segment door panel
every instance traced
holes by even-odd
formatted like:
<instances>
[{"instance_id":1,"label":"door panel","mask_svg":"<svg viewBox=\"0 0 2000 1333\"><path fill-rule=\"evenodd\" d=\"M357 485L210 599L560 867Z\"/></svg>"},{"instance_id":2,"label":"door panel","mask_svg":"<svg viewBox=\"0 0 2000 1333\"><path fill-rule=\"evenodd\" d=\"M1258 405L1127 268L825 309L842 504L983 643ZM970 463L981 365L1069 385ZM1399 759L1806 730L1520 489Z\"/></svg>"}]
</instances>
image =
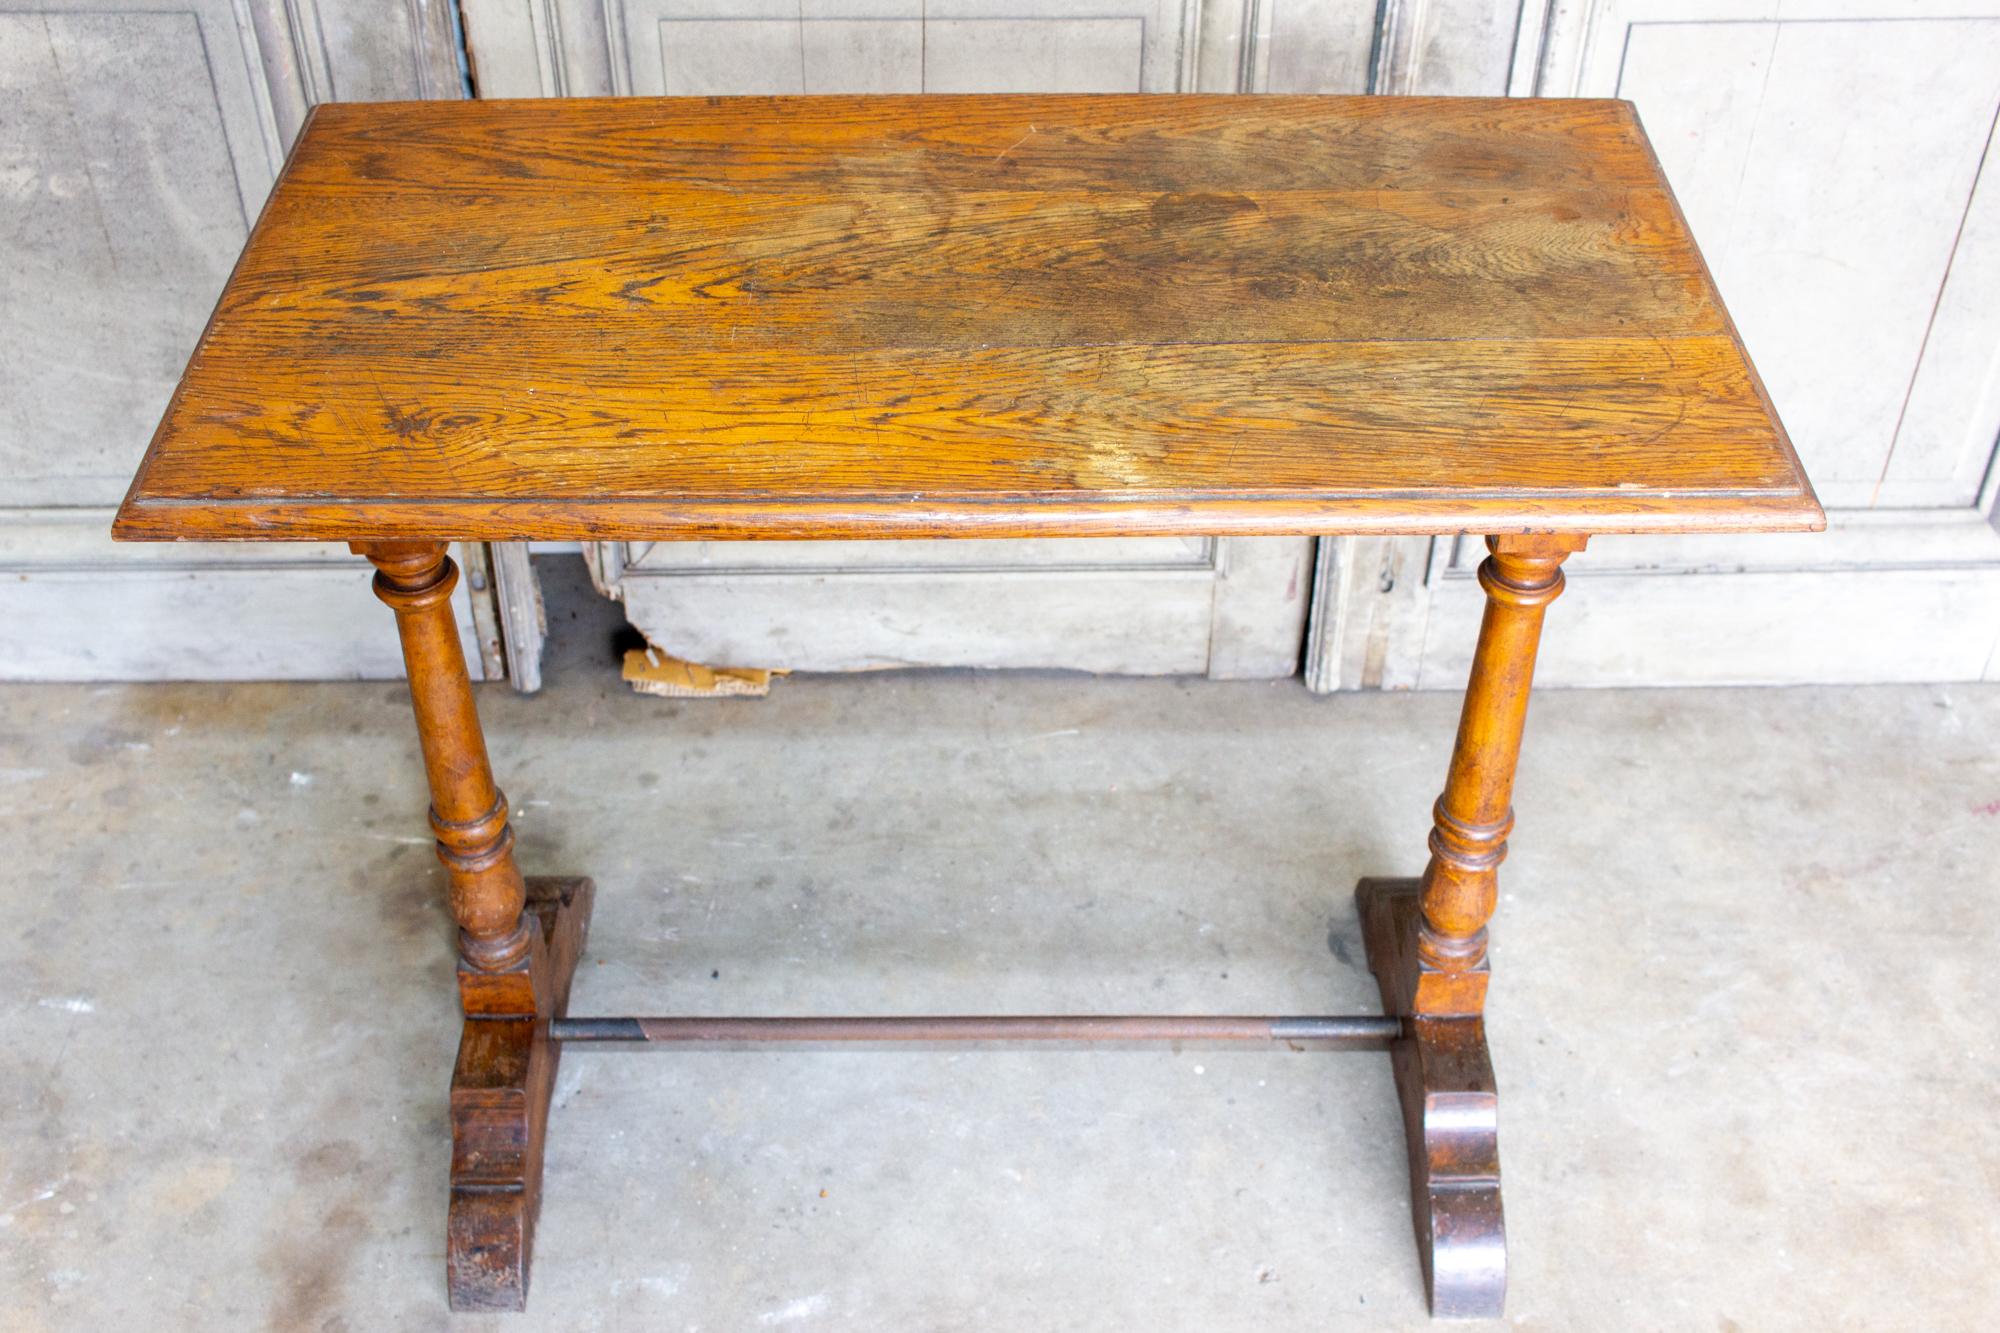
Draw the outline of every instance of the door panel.
<instances>
[{"instance_id":1,"label":"door panel","mask_svg":"<svg viewBox=\"0 0 2000 1333\"><path fill-rule=\"evenodd\" d=\"M1974 506L1991 470L1995 439L2000 433L2000 313L2000 164L1993 120L1989 118L1984 153L1936 296L1923 350L1910 383L1908 403L1883 479L1879 504L1920 503L1906 495L1944 495ZM2000 19L1984 26L2000 30Z\"/></svg>"},{"instance_id":2,"label":"door panel","mask_svg":"<svg viewBox=\"0 0 2000 1333\"><path fill-rule=\"evenodd\" d=\"M1240 91L1260 93L1368 93L1378 20L1378 6L1349 0L1267 0L1251 7L1253 46L1248 53L1249 65Z\"/></svg>"},{"instance_id":3,"label":"door panel","mask_svg":"<svg viewBox=\"0 0 2000 1333\"><path fill-rule=\"evenodd\" d=\"M947 568L964 572L1027 571L1050 568L1115 570L1160 568L1212 570L1216 541L1204 538L1094 538L1082 545L1071 539L913 541L897 540L818 542L740 541L625 543L625 571L696 571L713 574L758 572L774 569L852 570L885 573Z\"/></svg>"},{"instance_id":4,"label":"door panel","mask_svg":"<svg viewBox=\"0 0 2000 1333\"><path fill-rule=\"evenodd\" d=\"M86 681L172 680L391 679L404 674L394 620L373 596L368 569L342 545L318 543L191 543L169 547L107 541L111 510L84 507L0 510L0 679ZM454 593L466 656L475 679L502 676L503 651L496 626L481 627L484 546L455 549L465 575Z\"/></svg>"},{"instance_id":5,"label":"door panel","mask_svg":"<svg viewBox=\"0 0 2000 1333\"><path fill-rule=\"evenodd\" d=\"M622 0L613 6L614 84L619 92L646 95L721 95L757 93L1044 91L1172 91L1181 86L1184 29L1191 8L1177 0L1103 0L1077 12L1015 0Z\"/></svg>"},{"instance_id":6,"label":"door panel","mask_svg":"<svg viewBox=\"0 0 2000 1333\"><path fill-rule=\"evenodd\" d=\"M759 665L810 662L817 671L915 666L1043 667L1132 674L1207 674L1221 679L1285 676L1296 668L1309 576L1309 542L1200 539L1093 539L1025 541L633 544L621 548L633 560L615 577L632 623L682 656L706 662Z\"/></svg>"},{"instance_id":7,"label":"door panel","mask_svg":"<svg viewBox=\"0 0 2000 1333\"><path fill-rule=\"evenodd\" d=\"M108 538L112 514L310 101L327 96L458 94L449 12L430 0L347 0L318 12L309 0L0 0L0 410L0 679L337 678L401 674L392 621L371 607L367 567L346 553L305 546L115 545ZM497 669L497 654L464 617L470 661Z\"/></svg>"},{"instance_id":8,"label":"door panel","mask_svg":"<svg viewBox=\"0 0 2000 1333\"><path fill-rule=\"evenodd\" d=\"M0 395L12 428L0 430L0 504L116 504L273 177L273 159L254 110L255 89L242 63L210 67L203 26L235 32L229 5L217 2L207 12L0 12L0 152L9 166L8 206L0 212L0 246L11 261L0 266Z\"/></svg>"},{"instance_id":9,"label":"door panel","mask_svg":"<svg viewBox=\"0 0 2000 1333\"><path fill-rule=\"evenodd\" d=\"M1130 570L1113 576L1061 569L1009 571L1005 576L927 568L913 575L857 570L766 571L756 578L626 578L626 616L650 638L683 658L712 663L794 666L821 672L914 667L1063 668L1105 673L1206 674L1215 581L1210 571Z\"/></svg>"},{"instance_id":10,"label":"door panel","mask_svg":"<svg viewBox=\"0 0 2000 1333\"><path fill-rule=\"evenodd\" d=\"M2000 90L2000 13L1994 17L1930 21L1632 22L1615 89L1636 102L1723 294L1828 507L1968 505L1976 498L2000 419L1973 406L2000 341L2000 301L1969 299L1995 218L1968 218L1975 202L1990 212L1994 190L1974 199ZM1922 377L1932 349L1960 363ZM1935 327L1943 297L1950 299L1948 328ZM1910 392L1921 376L1928 390L1920 400Z\"/></svg>"},{"instance_id":11,"label":"door panel","mask_svg":"<svg viewBox=\"0 0 2000 1333\"><path fill-rule=\"evenodd\" d=\"M1981 515L1961 510L1914 530L1896 514L1861 511L1838 515L1824 534L1773 534L1750 544L1731 536L1636 536L1594 541L1587 569L1574 578L1552 611L1536 678L1548 685L1653 685L1665 678L1686 685L1756 684L1792 678L1805 669L1821 684L1979 680L1997 664L1991 659L2000 635L2000 584L1992 568L1997 536ZM1434 582L1414 686L1458 690L1466 680L1484 598L1474 576L1485 545L1475 538L1458 538L1444 551L1445 568Z\"/></svg>"},{"instance_id":12,"label":"door panel","mask_svg":"<svg viewBox=\"0 0 2000 1333\"><path fill-rule=\"evenodd\" d=\"M614 7L599 0L459 0L468 65L477 94L484 97L601 96L613 94L606 11Z\"/></svg>"}]
</instances>

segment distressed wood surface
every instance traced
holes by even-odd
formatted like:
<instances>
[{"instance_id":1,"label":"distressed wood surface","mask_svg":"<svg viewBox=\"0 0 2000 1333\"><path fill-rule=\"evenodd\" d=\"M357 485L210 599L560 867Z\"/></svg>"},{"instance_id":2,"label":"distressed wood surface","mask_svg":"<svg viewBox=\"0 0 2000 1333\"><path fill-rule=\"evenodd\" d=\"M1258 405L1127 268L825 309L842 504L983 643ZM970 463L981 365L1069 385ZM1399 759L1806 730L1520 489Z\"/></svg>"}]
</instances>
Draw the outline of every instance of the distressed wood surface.
<instances>
[{"instance_id":1,"label":"distressed wood surface","mask_svg":"<svg viewBox=\"0 0 2000 1333\"><path fill-rule=\"evenodd\" d=\"M585 877L544 877L526 879L526 919L534 939L523 984L515 993L516 1004L467 1010L450 1088L451 1167L446 1239L447 1291L453 1311L519 1310L525 1307L540 1198L550 1106L561 1047L549 1039L549 1020L565 1016L574 973L585 944L594 900L594 882Z\"/></svg>"},{"instance_id":2,"label":"distressed wood surface","mask_svg":"<svg viewBox=\"0 0 2000 1333\"><path fill-rule=\"evenodd\" d=\"M1307 97L937 96L325 105L308 126L205 333L116 524L133 538L735 538L1802 528L1822 522L1810 488L1745 356L1630 108L1622 102Z\"/></svg>"},{"instance_id":3,"label":"distressed wood surface","mask_svg":"<svg viewBox=\"0 0 2000 1333\"><path fill-rule=\"evenodd\" d=\"M1420 884L1410 880L1371 878L1357 884L1356 899L1369 967L1378 980L1385 1013L1406 1017L1405 1035L1392 1046L1392 1067L1402 1109L1411 1183L1411 1214L1429 1304L1434 1318L1502 1318L1506 1287L1506 1242L1498 1147L1498 1093L1480 1013L1443 1016L1423 1012L1426 965L1420 960Z\"/></svg>"}]
</instances>

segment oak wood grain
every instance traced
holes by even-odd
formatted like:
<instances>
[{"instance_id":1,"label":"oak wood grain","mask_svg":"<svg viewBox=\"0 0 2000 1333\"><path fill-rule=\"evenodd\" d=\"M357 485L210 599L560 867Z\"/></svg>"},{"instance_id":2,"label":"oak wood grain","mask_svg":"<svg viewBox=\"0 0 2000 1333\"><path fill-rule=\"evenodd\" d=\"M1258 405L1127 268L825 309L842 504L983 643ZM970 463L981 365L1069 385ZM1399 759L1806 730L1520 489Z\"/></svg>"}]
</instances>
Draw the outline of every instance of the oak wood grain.
<instances>
[{"instance_id":1,"label":"oak wood grain","mask_svg":"<svg viewBox=\"0 0 2000 1333\"><path fill-rule=\"evenodd\" d=\"M1824 521L1629 106L1621 102L1385 98L925 96L324 105L309 123L231 279L116 522L120 537L465 540L1745 529L1817 527Z\"/></svg>"}]
</instances>

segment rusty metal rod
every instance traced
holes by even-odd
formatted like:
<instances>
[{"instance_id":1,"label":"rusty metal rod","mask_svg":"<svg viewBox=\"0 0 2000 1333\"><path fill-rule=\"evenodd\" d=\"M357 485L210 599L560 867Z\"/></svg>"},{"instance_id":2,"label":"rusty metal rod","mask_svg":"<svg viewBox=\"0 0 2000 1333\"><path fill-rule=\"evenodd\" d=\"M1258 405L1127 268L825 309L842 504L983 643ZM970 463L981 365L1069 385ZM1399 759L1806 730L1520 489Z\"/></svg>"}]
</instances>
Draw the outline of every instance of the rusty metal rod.
<instances>
[{"instance_id":1,"label":"rusty metal rod","mask_svg":"<svg viewBox=\"0 0 2000 1333\"><path fill-rule=\"evenodd\" d=\"M1096 1016L734 1017L621 1017L561 1018L550 1021L551 1039L574 1043L623 1042L676 1043L734 1042L955 1041L1247 1041L1309 1042L1354 1047L1382 1048L1402 1035L1402 1020L1387 1016L1202 1016L1102 1015Z\"/></svg>"}]
</instances>

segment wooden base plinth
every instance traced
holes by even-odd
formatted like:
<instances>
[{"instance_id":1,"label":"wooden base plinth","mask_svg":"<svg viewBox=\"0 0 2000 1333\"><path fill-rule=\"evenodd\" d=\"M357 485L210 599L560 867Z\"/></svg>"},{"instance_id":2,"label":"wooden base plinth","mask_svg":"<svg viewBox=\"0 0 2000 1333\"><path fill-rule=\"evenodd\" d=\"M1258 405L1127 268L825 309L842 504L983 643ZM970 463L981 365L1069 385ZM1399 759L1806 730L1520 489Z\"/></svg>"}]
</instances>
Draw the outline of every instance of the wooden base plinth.
<instances>
[{"instance_id":1,"label":"wooden base plinth","mask_svg":"<svg viewBox=\"0 0 2000 1333\"><path fill-rule=\"evenodd\" d=\"M495 1017L490 1009L465 1021L452 1081L450 1104L453 1144L447 1242L447 1272L450 1307L456 1311L519 1311L525 1306L534 1226L538 1210L546 1128L560 1045L548 1039L548 1021L565 1014L571 979L585 942L595 889L587 877L529 877L527 909L540 924L526 967L527 991L535 997L531 1012Z\"/></svg>"},{"instance_id":2,"label":"wooden base plinth","mask_svg":"<svg viewBox=\"0 0 2000 1333\"><path fill-rule=\"evenodd\" d=\"M1416 995L1436 989L1416 955L1419 881L1412 879L1365 879L1356 894L1369 966L1380 984L1385 1013L1406 1017L1406 1035L1392 1046L1393 1069L1403 1111L1411 1175L1413 1219L1431 1312L1437 1317L1496 1318L1502 1314L1505 1291L1505 1245L1497 1146L1497 1091L1479 1016L1425 1017L1414 1013Z\"/></svg>"}]
</instances>

